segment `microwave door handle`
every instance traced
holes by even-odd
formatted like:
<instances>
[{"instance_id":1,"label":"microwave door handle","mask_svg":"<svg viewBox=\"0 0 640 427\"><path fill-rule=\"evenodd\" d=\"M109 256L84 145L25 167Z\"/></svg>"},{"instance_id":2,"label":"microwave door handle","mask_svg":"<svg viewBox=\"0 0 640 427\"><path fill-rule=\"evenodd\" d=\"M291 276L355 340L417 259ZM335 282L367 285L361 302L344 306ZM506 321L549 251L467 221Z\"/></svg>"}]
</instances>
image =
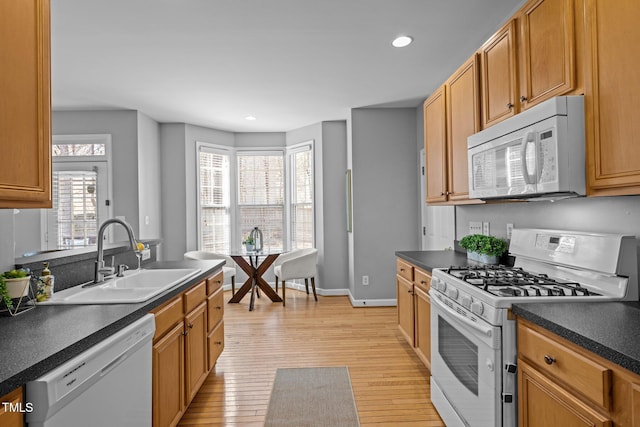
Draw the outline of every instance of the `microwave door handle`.
<instances>
[{"instance_id":1,"label":"microwave door handle","mask_svg":"<svg viewBox=\"0 0 640 427\"><path fill-rule=\"evenodd\" d=\"M528 170L526 159L526 153L529 143L535 143L535 135L533 131L528 131L525 135L522 142L521 147L520 156L521 154L521 163L522 167L523 177L525 184L535 184L535 181L532 181L530 172Z\"/></svg>"}]
</instances>

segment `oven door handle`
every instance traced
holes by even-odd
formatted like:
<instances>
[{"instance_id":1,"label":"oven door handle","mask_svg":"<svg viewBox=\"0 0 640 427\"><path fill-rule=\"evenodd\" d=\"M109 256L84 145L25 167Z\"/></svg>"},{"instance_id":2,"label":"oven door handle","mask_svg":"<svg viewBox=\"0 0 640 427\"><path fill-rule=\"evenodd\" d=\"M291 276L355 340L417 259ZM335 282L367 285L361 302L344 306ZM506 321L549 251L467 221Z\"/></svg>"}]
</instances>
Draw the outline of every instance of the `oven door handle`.
<instances>
[{"instance_id":1,"label":"oven door handle","mask_svg":"<svg viewBox=\"0 0 640 427\"><path fill-rule=\"evenodd\" d=\"M440 309L446 312L457 320L466 325L482 333L488 337L492 336L492 327L486 327L470 320L467 318L462 316L442 302L440 300L435 294L431 299L431 303L436 305Z\"/></svg>"}]
</instances>

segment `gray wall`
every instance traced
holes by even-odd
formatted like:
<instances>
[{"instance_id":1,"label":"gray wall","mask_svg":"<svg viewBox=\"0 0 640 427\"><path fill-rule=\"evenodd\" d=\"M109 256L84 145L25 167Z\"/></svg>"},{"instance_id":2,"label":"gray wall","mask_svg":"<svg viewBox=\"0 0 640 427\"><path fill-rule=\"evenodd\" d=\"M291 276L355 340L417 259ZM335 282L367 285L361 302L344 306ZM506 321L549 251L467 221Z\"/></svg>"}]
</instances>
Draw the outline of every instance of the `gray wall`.
<instances>
[{"instance_id":1,"label":"gray wall","mask_svg":"<svg viewBox=\"0 0 640 427\"><path fill-rule=\"evenodd\" d=\"M138 178L139 186L138 190L139 230L138 238L143 239L156 239L162 236L161 208L161 196L160 147L159 124L147 116L138 112ZM120 169L113 169L120 173Z\"/></svg>"},{"instance_id":2,"label":"gray wall","mask_svg":"<svg viewBox=\"0 0 640 427\"><path fill-rule=\"evenodd\" d=\"M351 116L351 147L353 214L353 249L351 262L353 266L353 297L357 300L381 299L395 301L395 251L417 249L419 245L418 227L419 219L415 208L418 191L416 177L416 114L414 108L400 109L353 109ZM367 287L361 284L363 275L368 275L370 283Z\"/></svg>"},{"instance_id":3,"label":"gray wall","mask_svg":"<svg viewBox=\"0 0 640 427\"><path fill-rule=\"evenodd\" d=\"M314 141L315 192L316 196L315 205L315 245L319 252L317 286L325 290L347 289L348 279L348 263L344 187L344 176L346 168L346 125L344 121L330 121L316 124L287 132L286 137L286 145L290 146L310 140Z\"/></svg>"},{"instance_id":4,"label":"gray wall","mask_svg":"<svg viewBox=\"0 0 640 427\"><path fill-rule=\"evenodd\" d=\"M130 223L136 236L140 233L139 225L138 182L138 151L137 147L138 133L138 112L133 110L102 110L98 111L61 111L53 112L52 119L52 135L95 134L112 134L112 174L113 216L123 216ZM126 240L126 233L118 227L114 234L114 241Z\"/></svg>"},{"instance_id":5,"label":"gray wall","mask_svg":"<svg viewBox=\"0 0 640 427\"><path fill-rule=\"evenodd\" d=\"M472 206L456 206L456 238L459 239L468 234L468 221L490 221L490 234L500 237L506 238L506 223L512 223L517 228L544 228L578 230L598 232L624 233L640 238L640 196L626 196L622 197L602 197L569 199L553 202L538 202L506 203Z\"/></svg>"}]
</instances>

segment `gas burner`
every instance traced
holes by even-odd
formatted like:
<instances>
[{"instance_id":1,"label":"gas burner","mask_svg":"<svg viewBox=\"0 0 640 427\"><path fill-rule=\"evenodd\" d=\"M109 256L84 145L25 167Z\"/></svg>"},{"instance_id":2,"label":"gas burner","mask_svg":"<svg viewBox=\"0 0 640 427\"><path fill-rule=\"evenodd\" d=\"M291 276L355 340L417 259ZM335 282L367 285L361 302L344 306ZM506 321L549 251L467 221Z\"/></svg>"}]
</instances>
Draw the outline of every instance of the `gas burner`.
<instances>
[{"instance_id":1,"label":"gas burner","mask_svg":"<svg viewBox=\"0 0 640 427\"><path fill-rule=\"evenodd\" d=\"M528 272L520 267L509 267L502 265L475 265L473 266L451 266L445 271L450 275L478 288L497 296L508 297L517 297L544 296L548 297L579 296L583 297L592 296L599 296L600 294L589 290L576 282L564 282L551 278L546 274L536 274Z\"/></svg>"}]
</instances>

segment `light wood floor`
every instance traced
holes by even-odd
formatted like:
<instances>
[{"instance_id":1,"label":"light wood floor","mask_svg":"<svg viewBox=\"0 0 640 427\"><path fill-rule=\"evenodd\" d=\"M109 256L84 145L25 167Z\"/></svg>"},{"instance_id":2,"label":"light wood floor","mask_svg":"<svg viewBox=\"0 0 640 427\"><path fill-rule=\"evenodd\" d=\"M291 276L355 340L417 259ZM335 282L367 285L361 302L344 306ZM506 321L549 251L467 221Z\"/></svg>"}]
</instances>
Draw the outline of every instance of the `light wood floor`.
<instances>
[{"instance_id":1,"label":"light wood floor","mask_svg":"<svg viewBox=\"0 0 640 427\"><path fill-rule=\"evenodd\" d=\"M239 304L225 304L225 348L214 369L189 407L179 426L263 426L276 369L280 367L303 367L348 366L361 426L444 426L430 401L429 373L400 334L397 327L395 307L352 308L348 297L320 297L317 303L303 292L287 290L287 305L272 303L264 296L257 301L255 311L248 312L248 296ZM231 297L231 292L225 292L225 302Z\"/></svg>"}]
</instances>

